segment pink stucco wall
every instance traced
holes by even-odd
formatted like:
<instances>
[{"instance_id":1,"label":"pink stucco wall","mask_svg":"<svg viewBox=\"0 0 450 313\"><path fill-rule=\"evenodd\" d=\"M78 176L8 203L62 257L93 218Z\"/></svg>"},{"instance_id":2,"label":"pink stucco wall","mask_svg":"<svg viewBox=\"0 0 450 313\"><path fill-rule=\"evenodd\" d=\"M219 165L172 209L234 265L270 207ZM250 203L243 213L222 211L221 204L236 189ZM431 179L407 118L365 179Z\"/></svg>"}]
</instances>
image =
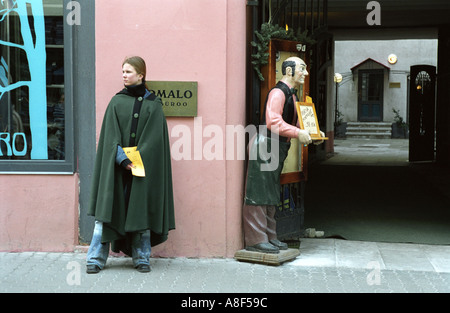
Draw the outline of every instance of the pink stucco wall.
<instances>
[{"instance_id":1,"label":"pink stucco wall","mask_svg":"<svg viewBox=\"0 0 450 313\"><path fill-rule=\"evenodd\" d=\"M121 64L125 56L140 55L146 60L148 69L147 80L168 81L198 81L198 115L201 119L203 130L209 125L217 126L225 132L226 125L245 125L245 22L246 0L155 0L135 1L130 5L118 0L98 0L96 4L96 88L97 136L99 131L105 109L112 95L122 88L121 75ZM199 144L204 146L210 138L194 138L194 118L179 118L169 117L168 122L172 145L178 138L171 133L176 125L188 126L192 135L192 160L172 160L176 222L176 230L170 233L168 241L154 249L154 255L198 257L231 256L242 247L241 214L243 192L244 162L240 160L226 160L225 156L220 160L193 160L194 145Z\"/></svg>"},{"instance_id":2,"label":"pink stucco wall","mask_svg":"<svg viewBox=\"0 0 450 313\"><path fill-rule=\"evenodd\" d=\"M0 251L73 251L78 239L78 175L0 175L0 191L1 195L0 210Z\"/></svg>"},{"instance_id":3,"label":"pink stucco wall","mask_svg":"<svg viewBox=\"0 0 450 313\"><path fill-rule=\"evenodd\" d=\"M245 22L246 0L144 0L134 1L130 4L120 0L96 0L96 7L96 86L97 137L105 109L112 95L122 88L121 75L121 63L126 55L140 55L146 59L148 67L147 80L172 81L198 81L198 116L201 120L203 130L212 125L222 130L225 136L226 125L245 125ZM222 159L217 160L172 160L175 200L176 230L172 231L167 242L153 249L154 256L177 256L196 257L233 256L236 250L242 248L241 213L244 179L244 162L240 160L226 160L224 149ZM72 251L78 243L79 195L79 175L0 175L0 251ZM194 152L194 146L202 148L211 138L204 136L194 138L194 118L168 118L171 144L180 138L173 137L172 130L177 126L184 126L192 131L192 159ZM225 148L226 137L221 138Z\"/></svg>"}]
</instances>

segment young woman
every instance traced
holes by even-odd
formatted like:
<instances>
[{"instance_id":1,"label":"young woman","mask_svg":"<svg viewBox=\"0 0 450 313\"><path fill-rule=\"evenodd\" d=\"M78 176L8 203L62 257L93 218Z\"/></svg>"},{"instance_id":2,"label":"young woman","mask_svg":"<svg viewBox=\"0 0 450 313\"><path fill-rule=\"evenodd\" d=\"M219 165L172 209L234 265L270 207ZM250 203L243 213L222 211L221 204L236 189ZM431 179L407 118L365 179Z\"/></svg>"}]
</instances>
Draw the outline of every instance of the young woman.
<instances>
[{"instance_id":1,"label":"young woman","mask_svg":"<svg viewBox=\"0 0 450 313\"><path fill-rule=\"evenodd\" d=\"M170 150L166 120L162 110L162 100L147 90L145 81L146 73L145 61L139 57L135 56L125 59L122 65L123 81L125 88L113 96L106 110L102 125L98 146L93 176L91 200L88 214L95 217L95 226L91 243L87 256L87 273L98 273L105 266L109 253L110 245L113 252L121 251L132 257L135 268L141 272L150 272L149 260L152 247L165 241L170 230L175 228ZM133 175L132 170L135 166L123 150L128 147L135 147L141 157L145 172L145 177Z\"/></svg>"}]
</instances>

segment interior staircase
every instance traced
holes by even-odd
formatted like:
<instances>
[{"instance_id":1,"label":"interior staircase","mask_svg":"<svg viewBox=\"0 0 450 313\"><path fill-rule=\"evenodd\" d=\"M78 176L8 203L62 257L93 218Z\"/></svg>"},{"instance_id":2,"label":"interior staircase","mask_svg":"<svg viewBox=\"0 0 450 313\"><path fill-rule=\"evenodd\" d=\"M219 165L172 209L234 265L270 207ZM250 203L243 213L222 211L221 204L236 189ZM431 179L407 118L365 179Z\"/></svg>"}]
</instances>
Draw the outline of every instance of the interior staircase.
<instances>
[{"instance_id":1,"label":"interior staircase","mask_svg":"<svg viewBox=\"0 0 450 313\"><path fill-rule=\"evenodd\" d=\"M370 138L383 139L387 139L391 138L392 134L392 129L391 127L392 123L386 122L348 122L346 132L346 138Z\"/></svg>"}]
</instances>

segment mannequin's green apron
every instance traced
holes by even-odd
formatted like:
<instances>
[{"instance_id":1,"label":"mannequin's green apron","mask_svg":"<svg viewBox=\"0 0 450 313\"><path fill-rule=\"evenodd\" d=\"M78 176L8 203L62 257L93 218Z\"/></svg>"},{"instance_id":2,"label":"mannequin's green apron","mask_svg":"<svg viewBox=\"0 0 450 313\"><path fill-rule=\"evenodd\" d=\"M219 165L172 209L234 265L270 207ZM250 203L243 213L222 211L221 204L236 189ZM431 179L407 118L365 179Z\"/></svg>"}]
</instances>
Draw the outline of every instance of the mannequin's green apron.
<instances>
[{"instance_id":1,"label":"mannequin's green apron","mask_svg":"<svg viewBox=\"0 0 450 313\"><path fill-rule=\"evenodd\" d=\"M281 172L290 147L290 142L283 142L260 133L255 135L251 143L247 175L246 185L245 204L252 205L278 205L280 201L280 190L281 192L280 178Z\"/></svg>"}]
</instances>

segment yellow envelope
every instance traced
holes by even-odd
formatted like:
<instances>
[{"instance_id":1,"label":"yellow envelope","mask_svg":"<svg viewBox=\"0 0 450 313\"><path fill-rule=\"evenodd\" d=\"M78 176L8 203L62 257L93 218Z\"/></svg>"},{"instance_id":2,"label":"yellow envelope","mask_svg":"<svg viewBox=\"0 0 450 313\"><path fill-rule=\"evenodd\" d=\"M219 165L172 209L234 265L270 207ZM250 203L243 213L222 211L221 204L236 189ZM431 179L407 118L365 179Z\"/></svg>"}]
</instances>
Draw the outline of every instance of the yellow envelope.
<instances>
[{"instance_id":1,"label":"yellow envelope","mask_svg":"<svg viewBox=\"0 0 450 313\"><path fill-rule=\"evenodd\" d=\"M127 156L133 164L135 168L132 168L132 175L141 177L145 177L145 171L142 159L140 154L136 146L132 147L127 147L123 148L124 151Z\"/></svg>"}]
</instances>

